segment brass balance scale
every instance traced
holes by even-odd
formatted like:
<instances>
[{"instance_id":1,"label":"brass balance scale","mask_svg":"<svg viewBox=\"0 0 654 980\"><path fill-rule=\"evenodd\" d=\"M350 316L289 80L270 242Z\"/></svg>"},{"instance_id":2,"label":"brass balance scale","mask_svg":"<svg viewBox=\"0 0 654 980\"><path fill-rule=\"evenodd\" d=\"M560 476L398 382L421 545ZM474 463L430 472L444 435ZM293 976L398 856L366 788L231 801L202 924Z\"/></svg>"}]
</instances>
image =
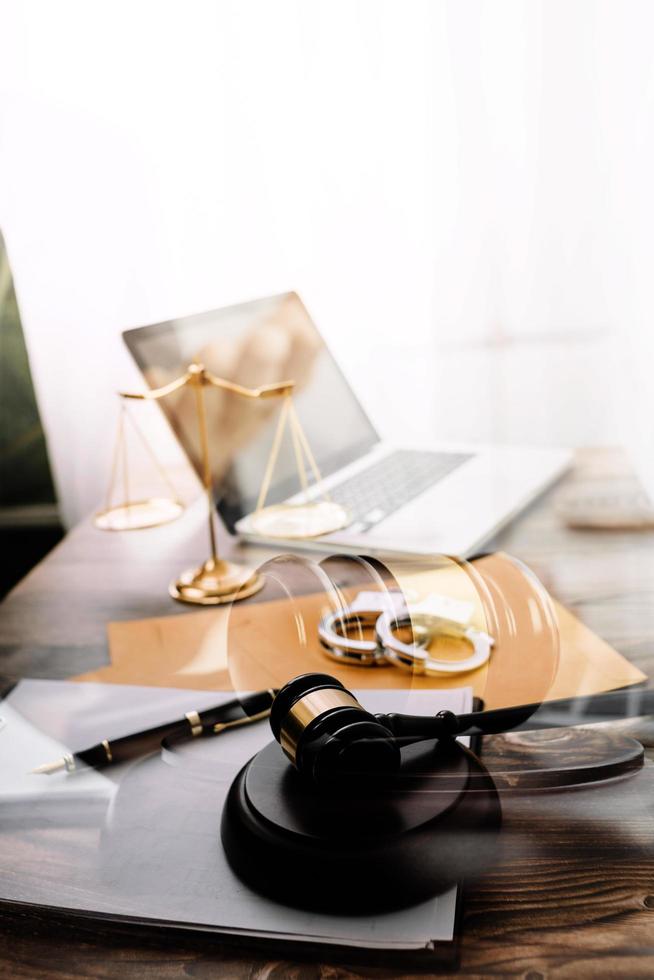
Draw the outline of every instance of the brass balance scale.
<instances>
[{"instance_id":1,"label":"brass balance scale","mask_svg":"<svg viewBox=\"0 0 654 980\"><path fill-rule=\"evenodd\" d=\"M254 568L219 558L216 538L214 495L204 388L210 386L249 399L282 398L282 406L265 469L255 511L247 518L250 529L268 538L307 538L320 536L348 525L350 518L346 510L323 492L312 498L307 469L311 471L315 485L320 483L321 475L294 406L292 397L295 381L284 381L251 389L212 374L203 364L193 362L183 375L164 386L140 393L120 392L121 406L118 432L105 508L95 515L95 526L102 530L120 531L150 528L170 522L180 516L184 508L167 473L126 406L128 400L157 401L187 386L194 391L201 455L202 480L208 508L210 556L200 567L185 570L169 586L169 595L181 602L202 605L218 605L251 596L263 587L263 579ZM169 490L170 496L131 500L126 432L128 419ZM299 502L265 506L282 442L289 427L302 496ZM118 483L122 483L123 500L114 503ZM122 467L122 482L117 478Z\"/></svg>"}]
</instances>

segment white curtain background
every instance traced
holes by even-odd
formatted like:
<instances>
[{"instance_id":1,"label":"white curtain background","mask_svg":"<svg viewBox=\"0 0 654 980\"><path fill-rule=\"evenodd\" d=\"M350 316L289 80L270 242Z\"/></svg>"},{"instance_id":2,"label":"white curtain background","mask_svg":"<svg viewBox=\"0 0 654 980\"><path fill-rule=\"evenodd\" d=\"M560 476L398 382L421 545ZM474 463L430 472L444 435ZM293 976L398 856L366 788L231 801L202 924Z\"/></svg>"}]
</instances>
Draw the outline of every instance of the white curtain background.
<instances>
[{"instance_id":1,"label":"white curtain background","mask_svg":"<svg viewBox=\"0 0 654 980\"><path fill-rule=\"evenodd\" d=\"M288 289L297 289L382 433L389 438L459 439L578 445L626 440L643 451L652 440L649 370L654 302L652 275L654 132L653 4L646 2L399 0L237 0L0 2L0 221L12 262L37 391L65 519L72 523L98 504L107 479L117 407L114 390L141 384L119 338L122 329Z\"/></svg>"}]
</instances>

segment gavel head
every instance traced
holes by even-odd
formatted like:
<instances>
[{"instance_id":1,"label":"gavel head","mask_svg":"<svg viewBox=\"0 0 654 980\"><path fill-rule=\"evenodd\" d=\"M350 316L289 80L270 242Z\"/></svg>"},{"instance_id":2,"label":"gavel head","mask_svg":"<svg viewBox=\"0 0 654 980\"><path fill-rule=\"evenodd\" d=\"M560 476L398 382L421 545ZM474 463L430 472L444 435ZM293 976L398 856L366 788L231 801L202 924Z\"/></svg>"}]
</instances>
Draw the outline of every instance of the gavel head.
<instances>
[{"instance_id":1,"label":"gavel head","mask_svg":"<svg viewBox=\"0 0 654 980\"><path fill-rule=\"evenodd\" d=\"M399 749L390 730L364 709L336 678L320 673L307 673L293 679L280 690L272 705L270 723L275 738L294 767L303 775L318 785L327 784L345 775L364 774L368 775L398 771L401 759Z\"/></svg>"}]
</instances>

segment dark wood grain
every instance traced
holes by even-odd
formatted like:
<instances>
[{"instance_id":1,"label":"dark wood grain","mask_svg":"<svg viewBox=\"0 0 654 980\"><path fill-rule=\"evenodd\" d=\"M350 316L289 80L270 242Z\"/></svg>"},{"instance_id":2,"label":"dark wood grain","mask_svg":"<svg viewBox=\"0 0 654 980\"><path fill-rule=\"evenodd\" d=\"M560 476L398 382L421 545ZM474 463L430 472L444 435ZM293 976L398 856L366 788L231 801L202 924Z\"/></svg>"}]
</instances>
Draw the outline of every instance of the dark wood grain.
<instances>
[{"instance_id":1,"label":"dark wood grain","mask_svg":"<svg viewBox=\"0 0 654 980\"><path fill-rule=\"evenodd\" d=\"M549 794L545 805L542 793L503 794L504 825L503 848L492 871L466 884L457 973L467 977L515 976L524 978L651 977L654 973L654 768L648 762L640 774L598 787ZM0 610L0 676L5 683L24 676L63 677L107 663L106 621L175 614L181 609L166 597L167 583L182 567L203 558L206 544L201 508L173 526L126 535L101 534L83 523L11 593ZM32 910L5 910L0 925L0 977L86 977L199 978L221 976L240 978L399 977L430 970L344 961L327 962L308 955L292 961L290 951L272 953L219 941L216 937L163 934L156 930L75 920ZM619 453L594 451L580 454L575 471L503 532L494 543L528 562L556 597L648 674L654 672L654 532L584 532L567 530L556 515L556 497L578 484L629 488L634 481ZM649 753L654 742L654 726L644 718L615 726L639 736ZM261 549L241 552L255 565L268 554Z\"/></svg>"}]
</instances>

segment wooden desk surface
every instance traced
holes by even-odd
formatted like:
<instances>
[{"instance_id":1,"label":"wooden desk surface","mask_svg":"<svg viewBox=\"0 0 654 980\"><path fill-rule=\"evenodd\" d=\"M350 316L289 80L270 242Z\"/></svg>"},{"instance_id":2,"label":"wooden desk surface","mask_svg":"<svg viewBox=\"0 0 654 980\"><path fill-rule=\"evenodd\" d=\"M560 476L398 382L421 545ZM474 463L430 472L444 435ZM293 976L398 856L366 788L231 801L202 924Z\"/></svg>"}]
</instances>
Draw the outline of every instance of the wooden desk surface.
<instances>
[{"instance_id":1,"label":"wooden desk surface","mask_svg":"<svg viewBox=\"0 0 654 980\"><path fill-rule=\"evenodd\" d=\"M647 835L632 838L632 851L601 850L558 853L555 846L535 862L502 864L465 891L458 976L513 975L535 980L543 977L652 976L654 972L654 853ZM180 607L167 598L167 583L184 566L196 564L207 548L202 510L193 508L184 518L168 527L119 535L98 533L88 521L79 526L13 591L0 608L0 679L5 683L25 677L62 678L107 663L106 621L179 613ZM502 533L494 544L523 559L536 571L553 594L646 673L654 674L654 532L583 532L566 530L556 515L555 498L577 484L628 488L635 483L621 455L608 450L580 452L575 470ZM198 978L213 976L248 977L397 977L397 969L286 961L221 943L213 936L163 938L128 928L101 930L95 922L86 926L32 912L3 915L0 925L0 976ZM648 746L654 744L654 726L646 721L623 723ZM249 547L240 553L255 565L270 553Z\"/></svg>"}]
</instances>

